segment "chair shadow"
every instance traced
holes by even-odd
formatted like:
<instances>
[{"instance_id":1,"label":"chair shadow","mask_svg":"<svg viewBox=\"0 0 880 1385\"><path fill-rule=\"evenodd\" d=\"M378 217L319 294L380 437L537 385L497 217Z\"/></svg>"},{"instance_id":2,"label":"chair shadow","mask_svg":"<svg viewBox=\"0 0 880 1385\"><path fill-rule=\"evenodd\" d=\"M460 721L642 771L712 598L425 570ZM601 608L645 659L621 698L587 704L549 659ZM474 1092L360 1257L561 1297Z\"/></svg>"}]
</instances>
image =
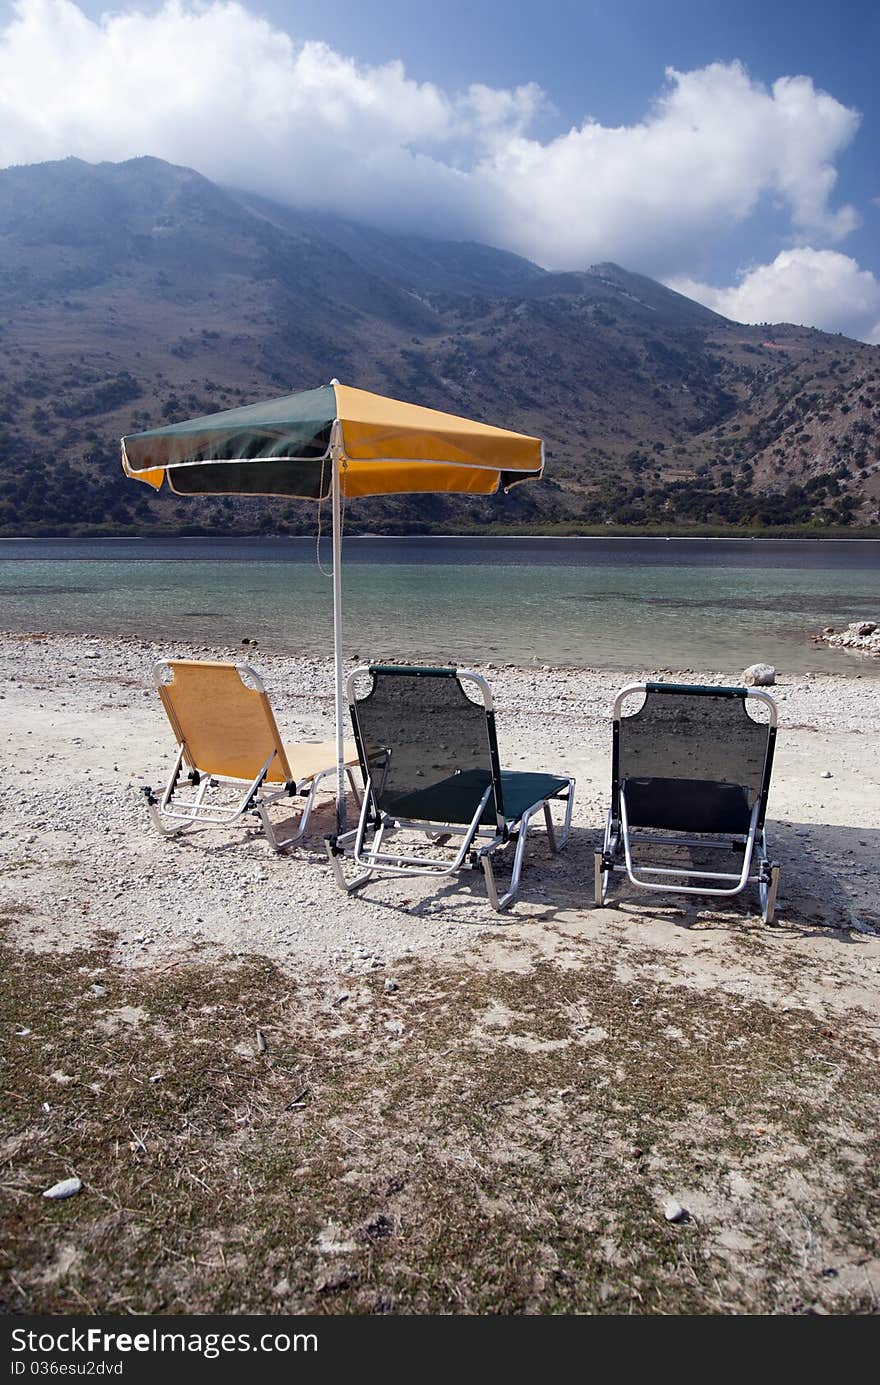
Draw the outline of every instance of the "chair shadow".
<instances>
[{"instance_id":1,"label":"chair shadow","mask_svg":"<svg viewBox=\"0 0 880 1385\"><path fill-rule=\"evenodd\" d=\"M661 913L681 928L725 928L733 930L769 926L801 935L836 936L840 942L856 943L860 936L880 935L880 830L846 825L834 826L777 819L767 824L768 852L780 865L780 882L773 925L762 924L757 886L749 884L741 894L721 901L717 897L641 891L624 876L616 874L605 906L633 916L648 917ZM573 857L571 876L557 870L558 888L555 912L593 907L593 854L602 847L603 832L575 827L565 855ZM581 887L572 887L575 874Z\"/></svg>"},{"instance_id":2,"label":"chair shadow","mask_svg":"<svg viewBox=\"0 0 880 1385\"><path fill-rule=\"evenodd\" d=\"M665 917L682 929L745 931L769 927L801 937L831 937L850 946L880 932L880 830L846 825L831 827L819 824L779 820L768 822L767 832L770 855L781 867L775 917L772 925L762 923L757 886L751 884L739 895L721 901L716 897L640 891L624 876L616 876L605 908L614 910L633 918ZM539 831L529 840L518 899L509 913L491 916L500 924L523 921L526 908L531 918L550 923L557 917L594 913L594 853L602 847L603 831L574 825L566 849L558 855L551 854L544 834ZM451 880L433 893L434 900L452 902L465 891L469 902L485 897L481 876L475 875L471 887L461 879ZM495 865L501 888L509 869L502 854Z\"/></svg>"},{"instance_id":3,"label":"chair shadow","mask_svg":"<svg viewBox=\"0 0 880 1385\"><path fill-rule=\"evenodd\" d=\"M846 825L831 826L781 819L767 822L769 855L781 865L780 884L773 927L804 936L836 936L840 942L855 943L860 937L880 934L880 829ZM466 871L428 887L419 901L389 898L382 888L406 889L408 878L376 878L360 891L373 905L404 916L421 911L420 905L484 904L487 918L501 925L529 918L551 923L556 916L594 912L594 853L602 847L603 829L573 825L565 850L552 854L545 831L537 826L528 840L518 896L510 910L496 915L489 904L481 870ZM757 887L750 884L740 895L726 899L639 891L625 876L616 874L605 907L641 919L662 915L681 928L742 930L761 923ZM230 838L218 841L215 832L184 833L175 840L178 845L224 855L266 841L256 822L252 827L230 829ZM331 798L315 805L307 837L290 853L318 865L324 853L324 837L336 830L335 805ZM512 864L512 848L494 857L499 891L504 889ZM483 927L487 919L467 917L455 921ZM348 806L349 825L356 822L357 809L352 797Z\"/></svg>"}]
</instances>

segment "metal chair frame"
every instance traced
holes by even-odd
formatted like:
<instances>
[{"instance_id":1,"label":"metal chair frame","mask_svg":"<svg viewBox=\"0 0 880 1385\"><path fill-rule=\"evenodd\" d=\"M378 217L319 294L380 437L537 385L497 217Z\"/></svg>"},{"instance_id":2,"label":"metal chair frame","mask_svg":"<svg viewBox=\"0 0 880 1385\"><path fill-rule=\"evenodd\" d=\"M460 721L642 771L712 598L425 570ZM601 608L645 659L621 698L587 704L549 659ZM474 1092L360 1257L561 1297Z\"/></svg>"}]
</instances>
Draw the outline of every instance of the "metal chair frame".
<instances>
[{"instance_id":1,"label":"metal chair frame","mask_svg":"<svg viewBox=\"0 0 880 1385\"><path fill-rule=\"evenodd\" d=\"M158 798L151 786L142 786L153 823L162 836L171 837L191 829L232 825L250 811L257 817L272 848L279 854L298 844L305 837L317 793L322 780L336 775L335 763L312 775L288 781L278 788L265 788L265 780L279 753L274 749L252 780L201 771L180 727L175 727L181 741L176 759L163 792ZM296 829L283 837L269 815L269 808L283 800L289 800L304 797ZM246 663L238 662L235 667L247 687L260 694L266 694L266 688L259 674ZM169 661L161 660L154 665L153 676L157 690L166 683ZM184 779L194 790L194 796L187 800L180 799L181 779L187 761L191 766ZM234 791L231 802L208 801L209 792L218 789ZM346 774L356 800L360 804L358 787L350 766L346 766Z\"/></svg>"},{"instance_id":2,"label":"metal chair frame","mask_svg":"<svg viewBox=\"0 0 880 1385\"><path fill-rule=\"evenodd\" d=\"M355 683L359 676L394 672L392 667L367 665L354 670L347 680L347 691L364 780L363 799L357 828L327 841L327 850L338 885L350 894L375 877L413 876L450 877L465 869L482 868L488 897L494 910L501 912L508 908L518 894L526 843L533 816L543 808L550 850L555 854L564 849L570 835L575 779L567 774L555 776L565 780L565 788L532 804L514 819L504 815L494 715L494 700L488 684L477 672L458 668L412 670L400 665L396 671L425 677L442 676L472 683L478 690L486 713L487 751L491 780L467 825L396 816L379 808L387 765L383 769L383 779L374 786L358 717ZM425 835L435 848L443 848L453 838L462 838L451 854L443 858L418 856L407 850L389 851L384 844L396 832L413 832ZM509 889L499 895L492 856L512 843L516 843ZM342 862L347 852L362 873L349 882L345 878ZM553 798L566 803L562 824L557 828L549 806ZM490 801L495 807L495 824L480 822Z\"/></svg>"},{"instance_id":3,"label":"metal chair frame","mask_svg":"<svg viewBox=\"0 0 880 1385\"><path fill-rule=\"evenodd\" d=\"M729 898L742 892L750 884L758 884L763 922L773 922L780 867L768 857L764 823L776 738L777 714L775 701L767 694L754 688L650 683L626 685L617 696L613 710L612 803L607 816L602 850L594 854L594 887L596 907L604 906L614 872L625 873L633 885L643 890ZM655 831L632 832L630 828L626 798L626 785L619 772L621 733L627 719L621 714L625 698L638 694L664 694L733 697L758 700L768 707L767 741L761 785L753 804L747 833L722 833L661 835ZM739 872L712 871L696 867L651 865L634 859L633 845L736 851L743 852L742 868ZM672 885L674 879L705 882Z\"/></svg>"}]
</instances>

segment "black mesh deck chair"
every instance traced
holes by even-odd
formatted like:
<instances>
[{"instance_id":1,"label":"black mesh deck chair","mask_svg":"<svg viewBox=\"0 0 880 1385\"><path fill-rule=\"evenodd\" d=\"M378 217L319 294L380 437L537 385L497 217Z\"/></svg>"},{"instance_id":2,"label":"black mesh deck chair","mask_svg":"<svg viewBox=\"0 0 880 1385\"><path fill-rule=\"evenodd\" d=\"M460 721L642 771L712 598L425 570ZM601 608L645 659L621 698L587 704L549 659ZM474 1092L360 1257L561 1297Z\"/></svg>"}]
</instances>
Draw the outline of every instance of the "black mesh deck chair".
<instances>
[{"instance_id":1,"label":"black mesh deck chair","mask_svg":"<svg viewBox=\"0 0 880 1385\"><path fill-rule=\"evenodd\" d=\"M461 669L374 665L356 670L348 679L348 695L365 788L358 828L326 843L339 885L348 891L360 887L373 876L423 875L447 877L467 868L482 867L491 904L497 911L507 908L517 895L526 839L533 816L543 809L551 850L558 852L565 846L570 828L575 780L569 776L502 770L499 763L491 689L480 675ZM499 898L492 861L496 852L516 842L509 889ZM348 851L363 873L349 883L345 878L341 862ZM565 806L561 826L554 827L550 804L558 800ZM357 696L356 684L367 692ZM475 690L476 702L465 689Z\"/></svg>"},{"instance_id":2,"label":"black mesh deck chair","mask_svg":"<svg viewBox=\"0 0 880 1385\"><path fill-rule=\"evenodd\" d=\"M780 868L768 859L764 826L776 734L776 706L769 694L750 688L649 683L626 686L615 700L613 715L612 785L603 849L595 855L595 897L597 906L605 903L614 871L625 872L631 882L642 889L729 897L741 893L750 883L758 886L763 920L772 921ZM734 855L734 869L710 870L690 863L694 853L708 846ZM766 709L760 722L747 709L753 702ZM642 704L624 716L623 704L640 698Z\"/></svg>"}]
</instances>

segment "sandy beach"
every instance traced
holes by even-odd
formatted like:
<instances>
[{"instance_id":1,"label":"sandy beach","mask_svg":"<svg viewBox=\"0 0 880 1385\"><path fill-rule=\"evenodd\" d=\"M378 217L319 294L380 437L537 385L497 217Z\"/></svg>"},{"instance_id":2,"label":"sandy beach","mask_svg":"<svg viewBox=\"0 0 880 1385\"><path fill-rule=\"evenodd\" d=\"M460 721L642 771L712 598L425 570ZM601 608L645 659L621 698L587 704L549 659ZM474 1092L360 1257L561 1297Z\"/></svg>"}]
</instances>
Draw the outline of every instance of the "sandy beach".
<instances>
[{"instance_id":1,"label":"sandy beach","mask_svg":"<svg viewBox=\"0 0 880 1385\"><path fill-rule=\"evenodd\" d=\"M75 983L64 1003L87 1035L86 1020L147 1050L155 1035L146 995L157 977L192 978L253 965L271 968L274 994L285 988L299 999L262 1016L246 1006L222 1040L253 1078L254 1067L295 1031L311 1102L333 1045L376 1067L370 1097L327 1125L346 1148L329 1184L370 1189L365 1223L386 1216L388 1236L353 1230L323 1186L299 1252L258 1258L261 1268L247 1291L193 1270L185 1288L162 1258L148 1285L130 1274L126 1289L133 1307L183 1311L876 1311L880 1277L876 1221L865 1202L845 1210L853 1184L876 1197L876 1061L880 997L880 680L863 674L859 658L843 653L838 676L785 676L773 690L779 709L779 740L767 824L772 854L782 865L776 925L763 926L753 890L723 906L671 896L659 902L618 886L612 908L592 908L593 851L601 840L610 776L610 707L617 688L647 675L681 681L740 681L742 670L635 670L622 677L579 670L480 669L494 687L502 762L508 767L573 772L577 780L573 833L566 852L552 857L536 830L517 901L506 916L491 911L480 874L438 887L427 880L377 881L355 898L341 895L327 866L322 835L333 827L329 798L313 818L313 837L285 857L273 853L256 827L192 833L165 841L152 829L139 786L165 783L175 744L151 681L154 660L169 655L240 659L244 655L263 675L286 740L332 737L332 669L329 661L292 660L241 649L162 648L135 640L7 634L0 643L0 920L20 975ZM605 1268L581 1282L553 1277L566 1256L545 1227L539 1250L523 1250L514 1285L477 1281L459 1303L434 1279L417 1289L420 1235L425 1235L426 1188L408 1204L398 1189L393 1211L369 1211L403 1159L412 1173L413 1150L404 1132L437 1118L418 1111L416 1088L395 1090L389 1065L417 1060L436 1069L437 1088L452 1080L455 1064L529 1058L519 1075L515 1115L498 1096L496 1135L508 1166L531 1110L539 1128L583 1102L581 1130L631 1163L640 1144L655 1161L644 1184L646 1219L664 1236L698 1237L717 1288L699 1269L696 1292L683 1267L692 1251L660 1258L656 1301L623 1252L603 1252ZM4 1019L12 1099L6 1131L16 1217L13 1310L70 1311L78 1296L95 1311L113 1311L108 1252L84 1209L90 1184L113 1183L113 1158L106 1167L77 1143L76 1122L49 1136L36 1097L54 1109L97 1082L106 1094L117 1072L109 1058L103 1078L33 1053L40 1032L40 987ZM625 1086L628 1060L606 1052L651 1011L639 1062L648 1066L663 1053L659 1089L668 1089L672 1062L691 1094L652 1147L637 1119L599 1135L602 1118L614 1125L608 1093ZM688 1169L681 1163L705 1137L707 1150L740 1097L728 1087L723 1059L768 1027L790 1058L736 1116L738 1140L745 1124L761 1151L725 1152L723 1177L707 1154ZM477 1137L424 1136L422 1158L449 1178L450 1160L465 1160L472 1217L497 1227L522 1211L520 1194L481 1185ZM77 1234L65 1229L62 1210L33 1200L55 1175L78 1172L87 1185L68 1215L86 1219ZM587 988L567 1001L565 1033L545 1034L538 1012L561 987ZM822 1128L820 1151L804 1132L785 1132L793 1092L811 1109L814 1132ZM158 1154L137 1126L123 1178ZM618 1006L614 1025L598 1018L597 977ZM543 1068L559 1048L579 1063L576 1076ZM125 1225L134 1195L103 1187ZM676 1197L686 1211L682 1226L662 1217L663 1198ZM602 1233L623 1246L644 1243L621 1223ZM688 1065L713 1054L711 1088ZM288 1171L314 1166L303 1147L291 1152ZM594 1194L606 1209L614 1194L595 1187L596 1148L590 1159ZM376 1087L393 1113L375 1128ZM266 1140L255 1116L235 1137ZM111 980L127 1000L113 1007L105 994ZM394 1260L401 1228L409 1227L406 1252ZM529 1186L540 1205L546 1170ZM216 1198L204 1208L203 1250ZM730 1015L746 1024L740 1038L728 1031Z\"/></svg>"},{"instance_id":2,"label":"sandy beach","mask_svg":"<svg viewBox=\"0 0 880 1385\"><path fill-rule=\"evenodd\" d=\"M168 843L152 830L139 786L163 787L173 760L174 740L150 678L153 664L167 649L128 640L7 635L2 644L4 798L1 840L6 902L24 901L36 912L21 943L37 947L73 947L89 939L90 927L111 924L119 932L119 957L128 965L147 965L193 947L264 953L294 967L350 962L363 951L388 962L406 954L461 953L499 923L487 903L480 873L439 890L425 880L379 881L351 900L339 894L326 867L322 839L334 825L328 797L314 816L307 848L279 858L256 827L192 833ZM880 932L878 828L880 824L880 766L875 748L880 727L880 680L859 676L858 661L846 655L849 676L781 678L775 690L780 726L769 813L771 846L783 865L779 910L780 924ZM577 778L573 837L566 854L551 859L536 832L519 900L504 921L505 931L553 950L552 935L562 923L590 938L603 930L592 906L592 854L603 826L610 783L610 708L619 686L645 678L732 682L737 672L635 670L625 677L579 671L537 671L481 667L495 694L502 761L507 768L572 772ZM331 662L292 660L246 649L174 649L182 657L247 659L263 674L283 737L289 741L333 738ZM617 897L644 927L645 897L625 888ZM741 923L755 901L748 893L732 908ZM546 938L540 924L546 916L555 924Z\"/></svg>"}]
</instances>

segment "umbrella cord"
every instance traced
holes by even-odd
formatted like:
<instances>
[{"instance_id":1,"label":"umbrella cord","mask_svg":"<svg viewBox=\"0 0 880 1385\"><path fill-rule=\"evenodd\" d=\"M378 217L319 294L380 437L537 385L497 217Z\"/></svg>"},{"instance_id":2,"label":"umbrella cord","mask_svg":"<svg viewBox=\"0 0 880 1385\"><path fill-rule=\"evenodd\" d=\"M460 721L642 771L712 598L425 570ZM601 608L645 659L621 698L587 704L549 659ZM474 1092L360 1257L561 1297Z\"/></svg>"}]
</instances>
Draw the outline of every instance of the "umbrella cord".
<instances>
[{"instance_id":1,"label":"umbrella cord","mask_svg":"<svg viewBox=\"0 0 880 1385\"><path fill-rule=\"evenodd\" d=\"M316 564L320 574L328 578L333 578L333 568L325 569L322 562L320 547L322 536L322 513L324 494L324 480L326 461L326 457L322 458L317 518L316 553ZM347 497L343 491L340 504L340 528L344 531L344 523Z\"/></svg>"}]
</instances>

